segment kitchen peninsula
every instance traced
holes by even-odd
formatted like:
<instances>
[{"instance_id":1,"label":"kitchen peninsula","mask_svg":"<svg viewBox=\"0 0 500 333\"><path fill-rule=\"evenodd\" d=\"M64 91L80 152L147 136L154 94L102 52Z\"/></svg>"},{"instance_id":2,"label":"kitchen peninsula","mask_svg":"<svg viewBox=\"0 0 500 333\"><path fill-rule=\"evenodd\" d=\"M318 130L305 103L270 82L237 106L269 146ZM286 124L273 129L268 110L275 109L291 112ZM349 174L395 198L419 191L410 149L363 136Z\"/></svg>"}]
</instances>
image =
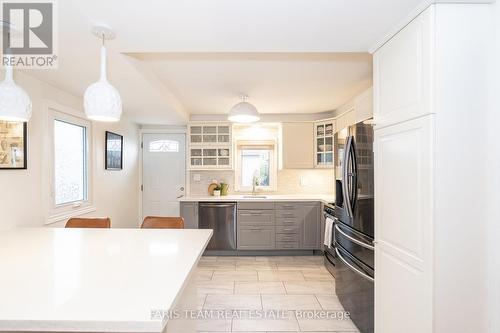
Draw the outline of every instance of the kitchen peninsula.
<instances>
[{"instance_id":1,"label":"kitchen peninsula","mask_svg":"<svg viewBox=\"0 0 500 333\"><path fill-rule=\"evenodd\" d=\"M94 229L24 228L0 233L0 265L2 269L0 276L0 331L79 332L177 332L175 322L162 315L163 311L178 309L195 309L196 292L191 283L198 262L212 234L210 230ZM183 325L183 332L190 332L189 325Z\"/></svg>"}]
</instances>

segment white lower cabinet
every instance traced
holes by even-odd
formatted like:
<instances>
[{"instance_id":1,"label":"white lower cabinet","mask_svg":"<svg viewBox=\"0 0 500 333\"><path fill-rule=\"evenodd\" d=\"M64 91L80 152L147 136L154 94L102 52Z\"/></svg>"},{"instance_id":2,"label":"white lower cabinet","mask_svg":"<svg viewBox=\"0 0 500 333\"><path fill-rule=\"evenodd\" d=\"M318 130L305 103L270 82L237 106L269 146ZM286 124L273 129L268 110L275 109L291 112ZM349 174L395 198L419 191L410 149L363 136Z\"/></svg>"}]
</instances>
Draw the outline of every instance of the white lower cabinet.
<instances>
[{"instance_id":1,"label":"white lower cabinet","mask_svg":"<svg viewBox=\"0 0 500 333\"><path fill-rule=\"evenodd\" d=\"M406 333L432 332L432 279L433 223L432 204L434 115L430 115L414 120L391 126L375 131L375 153L377 157L375 167L375 195L377 203L375 213L376 248L375 255L376 276L375 283L375 320L376 332L391 333L401 332L403 326Z\"/></svg>"}]
</instances>

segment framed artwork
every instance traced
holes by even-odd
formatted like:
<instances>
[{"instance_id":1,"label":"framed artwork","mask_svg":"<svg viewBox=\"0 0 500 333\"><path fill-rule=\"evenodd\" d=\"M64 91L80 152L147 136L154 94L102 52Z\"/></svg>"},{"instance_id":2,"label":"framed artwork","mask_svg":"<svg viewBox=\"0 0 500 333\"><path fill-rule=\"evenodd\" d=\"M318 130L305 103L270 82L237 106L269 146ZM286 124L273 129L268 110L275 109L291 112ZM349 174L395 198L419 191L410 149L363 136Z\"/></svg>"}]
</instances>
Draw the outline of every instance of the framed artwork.
<instances>
[{"instance_id":1,"label":"framed artwork","mask_svg":"<svg viewBox=\"0 0 500 333\"><path fill-rule=\"evenodd\" d=\"M123 166L123 136L107 131L105 133L106 138L105 139L105 170L122 170Z\"/></svg>"},{"instance_id":2,"label":"framed artwork","mask_svg":"<svg viewBox=\"0 0 500 333\"><path fill-rule=\"evenodd\" d=\"M27 169L27 124L23 122L14 122L0 121L0 169Z\"/></svg>"}]
</instances>

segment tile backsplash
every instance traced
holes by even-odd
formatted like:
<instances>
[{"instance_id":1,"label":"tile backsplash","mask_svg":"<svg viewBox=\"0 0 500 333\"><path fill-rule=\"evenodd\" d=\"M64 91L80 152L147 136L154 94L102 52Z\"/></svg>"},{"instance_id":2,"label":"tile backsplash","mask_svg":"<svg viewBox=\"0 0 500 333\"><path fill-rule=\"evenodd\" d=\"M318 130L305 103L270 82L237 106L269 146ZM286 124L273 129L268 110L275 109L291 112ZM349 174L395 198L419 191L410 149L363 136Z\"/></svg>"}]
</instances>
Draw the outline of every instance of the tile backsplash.
<instances>
[{"instance_id":1,"label":"tile backsplash","mask_svg":"<svg viewBox=\"0 0 500 333\"><path fill-rule=\"evenodd\" d=\"M334 173L333 169L287 169L285 170L278 170L278 189L274 192L265 192L269 194L334 194ZM212 180L229 184L229 194L234 194L234 171L230 170L202 170L198 171L189 171L190 191L189 195L208 195L207 189ZM194 178L199 174L199 181Z\"/></svg>"}]
</instances>

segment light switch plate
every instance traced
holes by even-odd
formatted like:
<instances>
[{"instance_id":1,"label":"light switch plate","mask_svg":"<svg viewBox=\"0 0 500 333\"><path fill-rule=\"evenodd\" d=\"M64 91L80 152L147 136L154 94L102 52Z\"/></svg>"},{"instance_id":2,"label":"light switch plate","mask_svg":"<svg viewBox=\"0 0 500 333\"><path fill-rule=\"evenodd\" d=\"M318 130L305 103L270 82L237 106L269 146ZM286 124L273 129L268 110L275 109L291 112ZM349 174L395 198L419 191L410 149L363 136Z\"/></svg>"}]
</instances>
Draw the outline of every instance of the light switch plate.
<instances>
[{"instance_id":1,"label":"light switch plate","mask_svg":"<svg viewBox=\"0 0 500 333\"><path fill-rule=\"evenodd\" d=\"M307 186L308 186L308 178L305 176L301 176L300 179L300 186L304 187Z\"/></svg>"}]
</instances>

